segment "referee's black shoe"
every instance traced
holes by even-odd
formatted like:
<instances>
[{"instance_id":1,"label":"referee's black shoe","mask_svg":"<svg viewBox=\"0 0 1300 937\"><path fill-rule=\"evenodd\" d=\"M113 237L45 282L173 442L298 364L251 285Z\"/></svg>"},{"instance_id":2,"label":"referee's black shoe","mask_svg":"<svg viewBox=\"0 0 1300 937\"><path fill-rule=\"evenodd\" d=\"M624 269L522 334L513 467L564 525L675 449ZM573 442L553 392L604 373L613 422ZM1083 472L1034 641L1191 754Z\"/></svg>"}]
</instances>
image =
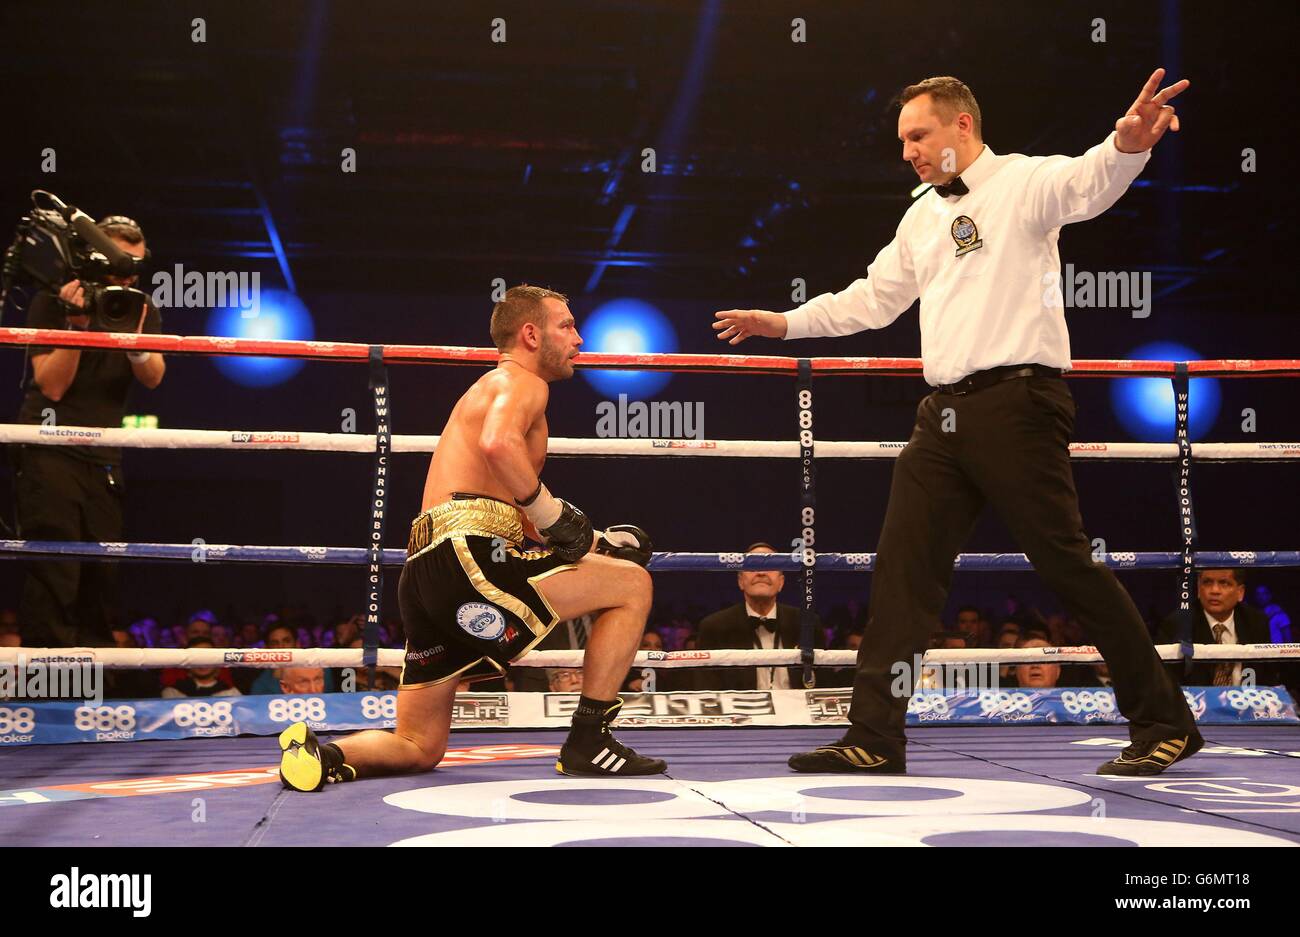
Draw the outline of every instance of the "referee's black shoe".
<instances>
[{"instance_id":1,"label":"referee's black shoe","mask_svg":"<svg viewBox=\"0 0 1300 937\"><path fill-rule=\"evenodd\" d=\"M906 767L904 758L893 758L873 752L863 747L841 741L830 745L820 747L812 751L791 756L788 762L790 768L797 772L808 773L849 773L906 774Z\"/></svg>"},{"instance_id":2,"label":"referee's black shoe","mask_svg":"<svg viewBox=\"0 0 1300 937\"><path fill-rule=\"evenodd\" d=\"M1188 735L1155 741L1135 742L1126 747L1118 757L1100 766L1096 772L1101 775L1146 776L1158 775L1175 763L1189 758L1203 747L1205 741L1195 729Z\"/></svg>"}]
</instances>

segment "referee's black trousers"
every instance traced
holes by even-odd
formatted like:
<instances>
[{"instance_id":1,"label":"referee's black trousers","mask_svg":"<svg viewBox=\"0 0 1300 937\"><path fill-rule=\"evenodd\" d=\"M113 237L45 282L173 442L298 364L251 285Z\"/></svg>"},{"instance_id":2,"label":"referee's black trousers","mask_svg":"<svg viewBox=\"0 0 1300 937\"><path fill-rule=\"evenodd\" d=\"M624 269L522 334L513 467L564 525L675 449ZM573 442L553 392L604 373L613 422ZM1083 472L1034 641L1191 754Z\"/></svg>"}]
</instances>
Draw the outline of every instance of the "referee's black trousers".
<instances>
[{"instance_id":1,"label":"referee's black trousers","mask_svg":"<svg viewBox=\"0 0 1300 937\"><path fill-rule=\"evenodd\" d=\"M122 480L121 467L92 463L44 446L22 446L15 454L16 515L21 537L32 540L119 542L123 539ZM117 561L81 562L57 559L39 559L26 564L27 571L18 616L25 646L112 646L111 628L119 621Z\"/></svg>"},{"instance_id":2,"label":"referee's black trousers","mask_svg":"<svg viewBox=\"0 0 1300 937\"><path fill-rule=\"evenodd\" d=\"M889 757L903 758L905 717L912 680L904 693L897 692L900 663L912 670L913 654L924 654L947 599L955 560L986 503L992 505L1036 570L1106 659L1121 712L1129 719L1131 739L1144 741L1188 734L1194 722L1182 694L1165 673L1135 604L1108 567L1094 563L1091 543L1084 533L1067 446L1074 427L1075 404L1063 378L1035 376L1010 379L962 396L933 392L919 404L914 432L895 465L870 596L869 617L858 658L847 740Z\"/></svg>"}]
</instances>

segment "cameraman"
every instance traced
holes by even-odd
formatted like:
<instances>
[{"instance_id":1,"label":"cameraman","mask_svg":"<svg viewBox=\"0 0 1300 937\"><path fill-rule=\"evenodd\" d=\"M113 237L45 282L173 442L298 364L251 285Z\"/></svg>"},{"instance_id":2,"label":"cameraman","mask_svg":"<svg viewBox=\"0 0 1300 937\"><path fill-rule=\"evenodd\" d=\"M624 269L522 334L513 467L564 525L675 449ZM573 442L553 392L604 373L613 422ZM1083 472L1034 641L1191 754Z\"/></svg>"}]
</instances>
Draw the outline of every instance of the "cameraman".
<instances>
[{"instance_id":1,"label":"cameraman","mask_svg":"<svg viewBox=\"0 0 1300 937\"><path fill-rule=\"evenodd\" d=\"M15 446L16 513L20 537L34 540L116 542L123 541L121 450L115 447ZM132 382L136 381L153 390L160 384L166 367L157 352L123 352L32 345L29 350L33 370L18 417L18 423L69 426L121 427ZM117 563L40 560L29 564L19 611L25 646L112 646L111 628L118 616ZM81 280L71 280L55 294L46 290L35 295L28 308L27 327L44 329L107 330ZM145 237L137 223L120 215L103 218L97 225L123 250L137 259L146 257ZM125 325L114 323L112 330L154 334L161 333L161 312L146 298ZM106 283L131 288L138 278L107 275Z\"/></svg>"}]
</instances>

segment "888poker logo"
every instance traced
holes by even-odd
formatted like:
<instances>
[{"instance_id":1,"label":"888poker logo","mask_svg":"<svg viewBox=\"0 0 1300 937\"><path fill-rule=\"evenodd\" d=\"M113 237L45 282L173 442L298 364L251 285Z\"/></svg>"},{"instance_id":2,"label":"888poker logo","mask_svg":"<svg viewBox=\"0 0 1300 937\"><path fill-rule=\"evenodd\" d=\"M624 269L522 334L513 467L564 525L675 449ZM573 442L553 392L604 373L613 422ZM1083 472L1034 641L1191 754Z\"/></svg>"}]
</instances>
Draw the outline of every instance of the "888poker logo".
<instances>
[{"instance_id":1,"label":"888poker logo","mask_svg":"<svg viewBox=\"0 0 1300 937\"><path fill-rule=\"evenodd\" d=\"M18 706L0 706L0 745L14 745L30 743L33 739L37 724L36 713L32 707Z\"/></svg>"},{"instance_id":2,"label":"888poker logo","mask_svg":"<svg viewBox=\"0 0 1300 937\"><path fill-rule=\"evenodd\" d=\"M1243 687L1230 688L1222 691L1222 700L1235 711L1247 713L1255 720L1276 719L1286 711L1286 705L1275 690L1269 688Z\"/></svg>"},{"instance_id":3,"label":"888poker logo","mask_svg":"<svg viewBox=\"0 0 1300 937\"><path fill-rule=\"evenodd\" d=\"M74 710L74 728L86 736L85 741L123 741L135 738L137 727L137 713L135 707L129 704L118 705L80 706Z\"/></svg>"}]
</instances>

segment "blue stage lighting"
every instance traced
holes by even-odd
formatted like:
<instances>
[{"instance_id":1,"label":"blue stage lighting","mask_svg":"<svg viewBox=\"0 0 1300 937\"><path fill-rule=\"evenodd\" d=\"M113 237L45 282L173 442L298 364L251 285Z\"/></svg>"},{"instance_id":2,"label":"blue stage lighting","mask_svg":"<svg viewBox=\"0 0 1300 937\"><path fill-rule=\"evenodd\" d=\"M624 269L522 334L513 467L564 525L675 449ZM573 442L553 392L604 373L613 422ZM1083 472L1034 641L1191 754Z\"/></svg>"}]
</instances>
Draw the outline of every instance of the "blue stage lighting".
<instances>
[{"instance_id":1,"label":"blue stage lighting","mask_svg":"<svg viewBox=\"0 0 1300 937\"><path fill-rule=\"evenodd\" d=\"M253 316L238 307L218 308L210 310L206 328L208 335L256 339L310 340L314 338L314 324L308 309L297 295L282 290L262 291ZM212 360L219 371L230 380L245 387L269 387L283 383L293 377L303 366L303 360L270 357L214 356Z\"/></svg>"},{"instance_id":2,"label":"blue stage lighting","mask_svg":"<svg viewBox=\"0 0 1300 937\"><path fill-rule=\"evenodd\" d=\"M672 324L658 308L637 299L617 299L602 304L579 325L579 332L583 339L582 351L624 354L671 353L678 350L678 339ZM668 384L672 376L669 372L596 370L581 370L581 374L596 391L607 398L614 399L620 394L625 394L631 399L646 399L652 397Z\"/></svg>"},{"instance_id":3,"label":"blue stage lighting","mask_svg":"<svg viewBox=\"0 0 1300 937\"><path fill-rule=\"evenodd\" d=\"M1113 409L1124 428L1135 440L1146 442L1174 442L1176 411L1172 383L1168 377L1119 379L1111 381L1111 400ZM1221 392L1218 380L1213 378L1195 378L1189 381L1189 435L1192 440L1203 438L1213 425L1221 404ZM1202 356L1192 349L1175 343L1159 342L1141 346L1130 353L1128 357L1135 360L1165 360L1180 361L1199 360Z\"/></svg>"}]
</instances>

